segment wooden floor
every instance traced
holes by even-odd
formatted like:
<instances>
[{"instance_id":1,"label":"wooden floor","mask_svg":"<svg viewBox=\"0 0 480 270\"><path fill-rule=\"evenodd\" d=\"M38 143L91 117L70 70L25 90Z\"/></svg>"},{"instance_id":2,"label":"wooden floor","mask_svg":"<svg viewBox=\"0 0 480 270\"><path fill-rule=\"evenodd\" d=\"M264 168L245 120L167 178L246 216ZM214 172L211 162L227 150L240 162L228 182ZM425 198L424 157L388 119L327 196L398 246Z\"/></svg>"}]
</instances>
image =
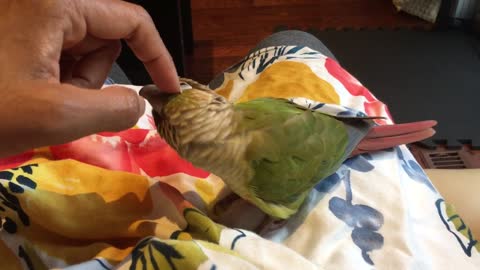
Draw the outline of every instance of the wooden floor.
<instances>
[{"instance_id":1,"label":"wooden floor","mask_svg":"<svg viewBox=\"0 0 480 270\"><path fill-rule=\"evenodd\" d=\"M273 33L276 28L281 27L291 29L305 30L313 29L317 31L331 28L340 30L345 28L354 29L401 28L426 28L431 27L428 23L415 17L402 13L398 13L391 2L387 0L219 0L192 0L192 15L195 46L194 53L187 58L187 76L204 83L208 82L215 75L245 56L252 47L262 39Z\"/></svg>"}]
</instances>

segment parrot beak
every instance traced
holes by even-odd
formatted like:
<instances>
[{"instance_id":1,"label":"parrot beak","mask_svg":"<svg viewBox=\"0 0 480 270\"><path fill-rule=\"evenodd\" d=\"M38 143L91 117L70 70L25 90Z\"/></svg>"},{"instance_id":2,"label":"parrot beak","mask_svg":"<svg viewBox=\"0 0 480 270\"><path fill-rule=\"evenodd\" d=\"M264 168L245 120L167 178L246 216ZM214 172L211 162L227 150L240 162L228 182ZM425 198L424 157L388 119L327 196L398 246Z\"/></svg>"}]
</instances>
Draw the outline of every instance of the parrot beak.
<instances>
[{"instance_id":1,"label":"parrot beak","mask_svg":"<svg viewBox=\"0 0 480 270\"><path fill-rule=\"evenodd\" d=\"M162 91L158 89L155 85L151 84L153 85L147 85L142 88L139 92L139 95L146 99L151 105L154 111L160 113L165 104L174 97L178 95L178 93L175 94L162 92Z\"/></svg>"}]
</instances>

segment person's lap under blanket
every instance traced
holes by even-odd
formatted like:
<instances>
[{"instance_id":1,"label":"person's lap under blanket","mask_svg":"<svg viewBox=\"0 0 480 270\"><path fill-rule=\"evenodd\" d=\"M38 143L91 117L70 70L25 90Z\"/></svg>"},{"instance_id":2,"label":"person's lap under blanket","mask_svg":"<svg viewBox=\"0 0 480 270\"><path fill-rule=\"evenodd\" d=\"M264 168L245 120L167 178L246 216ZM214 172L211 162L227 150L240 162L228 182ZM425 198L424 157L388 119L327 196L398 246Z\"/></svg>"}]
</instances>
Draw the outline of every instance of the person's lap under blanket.
<instances>
[{"instance_id":1,"label":"person's lap under blanket","mask_svg":"<svg viewBox=\"0 0 480 270\"><path fill-rule=\"evenodd\" d=\"M476 269L480 264L479 245L464 222L442 198L405 146L351 158L333 175L319 183L295 216L283 223L270 223L255 232L235 228L235 222L230 221L230 227L215 222L205 214L213 208L217 197L222 195L224 184L219 178L193 166L182 159L157 135L149 107L134 128L122 132L91 135L68 144L36 149L13 157L0 160L0 214L1 218L0 243L0 269L282 269ZM388 117L381 124L392 123L387 107L338 64L331 53L315 38L305 33L289 31L275 34L262 42L250 55L211 82L210 87L234 102L244 101L263 96L291 98L314 109L322 109L321 103L328 103L340 113L362 112L371 115ZM244 210L237 222L258 218L258 211Z\"/></svg>"}]
</instances>

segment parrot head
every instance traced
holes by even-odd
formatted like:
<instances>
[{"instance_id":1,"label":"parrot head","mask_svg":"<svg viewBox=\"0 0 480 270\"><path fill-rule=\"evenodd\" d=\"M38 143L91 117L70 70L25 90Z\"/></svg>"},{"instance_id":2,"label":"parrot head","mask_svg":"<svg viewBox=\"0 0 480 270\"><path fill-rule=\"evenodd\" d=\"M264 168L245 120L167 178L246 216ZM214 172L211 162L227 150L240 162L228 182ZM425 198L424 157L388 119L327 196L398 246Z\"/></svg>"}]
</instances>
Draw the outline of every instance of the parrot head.
<instances>
[{"instance_id":1,"label":"parrot head","mask_svg":"<svg viewBox=\"0 0 480 270\"><path fill-rule=\"evenodd\" d=\"M210 90L193 88L174 94L161 92L155 85L147 85L140 91L140 95L146 99L151 105L153 109L152 114L160 136L171 146L182 155L190 143L198 143L207 144L219 139L225 138L228 132L223 128L230 123L233 116L233 105L223 97Z\"/></svg>"}]
</instances>

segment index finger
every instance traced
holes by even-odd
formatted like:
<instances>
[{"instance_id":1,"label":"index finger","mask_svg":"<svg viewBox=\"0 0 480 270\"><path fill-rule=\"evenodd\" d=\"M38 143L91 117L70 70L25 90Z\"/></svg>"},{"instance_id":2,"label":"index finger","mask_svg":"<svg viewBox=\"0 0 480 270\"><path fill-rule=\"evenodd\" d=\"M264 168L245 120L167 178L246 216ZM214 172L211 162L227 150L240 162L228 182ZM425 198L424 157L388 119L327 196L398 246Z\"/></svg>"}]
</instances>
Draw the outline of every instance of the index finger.
<instances>
[{"instance_id":1,"label":"index finger","mask_svg":"<svg viewBox=\"0 0 480 270\"><path fill-rule=\"evenodd\" d=\"M137 57L145 66L153 81L158 88L168 92L179 92L180 90L178 75L176 71L174 63L159 34L150 16L142 7L126 2L118 0L100 0L92 1L88 0L78 1L73 1L83 16L86 27L86 31L91 35L101 39L124 39Z\"/></svg>"}]
</instances>

